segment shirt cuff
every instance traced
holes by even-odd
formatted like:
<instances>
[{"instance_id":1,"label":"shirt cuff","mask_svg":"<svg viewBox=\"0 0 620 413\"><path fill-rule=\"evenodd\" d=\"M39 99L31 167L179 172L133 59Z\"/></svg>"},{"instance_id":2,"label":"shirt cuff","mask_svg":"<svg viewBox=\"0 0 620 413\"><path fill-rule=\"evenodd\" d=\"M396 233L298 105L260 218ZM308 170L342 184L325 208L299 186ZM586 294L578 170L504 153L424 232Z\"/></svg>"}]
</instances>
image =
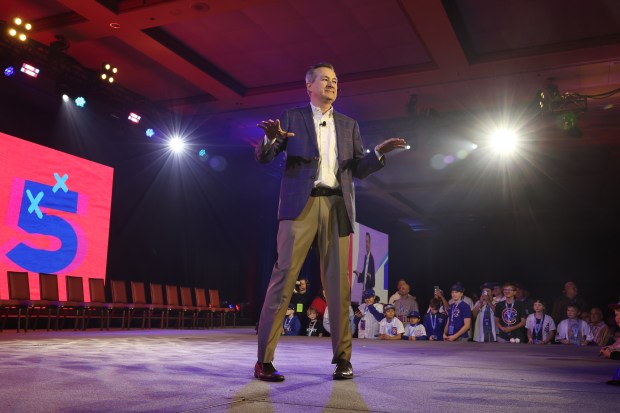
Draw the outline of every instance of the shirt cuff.
<instances>
[{"instance_id":1,"label":"shirt cuff","mask_svg":"<svg viewBox=\"0 0 620 413\"><path fill-rule=\"evenodd\" d=\"M382 160L380 159L384 156L378 152L377 147L379 146L376 146L374 150L374 152L377 157L377 159Z\"/></svg>"}]
</instances>

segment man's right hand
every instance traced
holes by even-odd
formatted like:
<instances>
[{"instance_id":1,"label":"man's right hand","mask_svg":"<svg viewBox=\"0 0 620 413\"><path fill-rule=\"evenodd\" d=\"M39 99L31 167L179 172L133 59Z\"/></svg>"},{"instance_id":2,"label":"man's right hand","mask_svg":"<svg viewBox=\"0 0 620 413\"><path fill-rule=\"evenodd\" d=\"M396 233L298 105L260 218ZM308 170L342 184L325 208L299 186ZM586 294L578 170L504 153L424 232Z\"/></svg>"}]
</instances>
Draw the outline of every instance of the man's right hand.
<instances>
[{"instance_id":1,"label":"man's right hand","mask_svg":"<svg viewBox=\"0 0 620 413\"><path fill-rule=\"evenodd\" d=\"M259 124L257 124L258 127L264 130L265 134L270 141L272 141L278 137L291 137L296 135L290 132L287 132L281 129L280 123L279 119L273 120L269 119L268 121L263 121Z\"/></svg>"}]
</instances>

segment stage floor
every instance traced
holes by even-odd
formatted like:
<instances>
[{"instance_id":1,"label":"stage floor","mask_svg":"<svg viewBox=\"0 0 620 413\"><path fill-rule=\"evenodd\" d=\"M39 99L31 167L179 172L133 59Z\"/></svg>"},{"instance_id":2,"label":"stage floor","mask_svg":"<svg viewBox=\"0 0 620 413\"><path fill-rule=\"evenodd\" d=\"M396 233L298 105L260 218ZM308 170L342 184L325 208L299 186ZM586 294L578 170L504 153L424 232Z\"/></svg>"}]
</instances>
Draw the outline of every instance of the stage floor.
<instances>
[{"instance_id":1,"label":"stage floor","mask_svg":"<svg viewBox=\"0 0 620 413\"><path fill-rule=\"evenodd\" d=\"M293 412L496 412L501 411L536 412L617 412L620 405L620 386L607 385L620 362L600 359L597 347L533 346L518 344L496 344L354 340L353 363L356 378L349 381L332 381L331 343L329 338L283 337L278 347L275 365L287 377L283 383L266 383L253 379L253 366L256 360L256 336L252 327L202 330L155 330L17 333L6 331L0 334L0 412Z\"/></svg>"}]
</instances>

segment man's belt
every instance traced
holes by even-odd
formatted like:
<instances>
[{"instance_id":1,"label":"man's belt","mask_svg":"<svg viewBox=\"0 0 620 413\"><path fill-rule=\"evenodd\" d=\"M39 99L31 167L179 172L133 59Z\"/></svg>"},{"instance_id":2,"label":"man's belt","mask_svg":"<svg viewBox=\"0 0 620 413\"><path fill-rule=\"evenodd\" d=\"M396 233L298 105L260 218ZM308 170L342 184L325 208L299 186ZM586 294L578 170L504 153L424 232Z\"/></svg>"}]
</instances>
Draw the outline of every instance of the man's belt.
<instances>
[{"instance_id":1,"label":"man's belt","mask_svg":"<svg viewBox=\"0 0 620 413\"><path fill-rule=\"evenodd\" d=\"M313 188L310 195L313 197L328 196L334 196L332 195L342 196L342 189L338 188L316 187L314 188Z\"/></svg>"}]
</instances>

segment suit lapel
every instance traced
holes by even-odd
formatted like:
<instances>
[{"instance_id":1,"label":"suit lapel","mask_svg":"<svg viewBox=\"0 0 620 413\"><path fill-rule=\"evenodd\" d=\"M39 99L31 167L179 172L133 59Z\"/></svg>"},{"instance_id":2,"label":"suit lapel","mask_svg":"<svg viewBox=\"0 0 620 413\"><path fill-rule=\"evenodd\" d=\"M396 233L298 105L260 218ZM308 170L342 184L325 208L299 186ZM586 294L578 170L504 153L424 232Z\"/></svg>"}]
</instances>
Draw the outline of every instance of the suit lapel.
<instances>
[{"instance_id":1,"label":"suit lapel","mask_svg":"<svg viewBox=\"0 0 620 413\"><path fill-rule=\"evenodd\" d=\"M338 158L341 160L346 159L347 156L350 156L344 149L351 146L347 141L351 134L346 132L350 129L347 124L346 118L344 118L338 113L334 111L334 122L336 134L336 138L338 154Z\"/></svg>"},{"instance_id":2,"label":"suit lapel","mask_svg":"<svg viewBox=\"0 0 620 413\"><path fill-rule=\"evenodd\" d=\"M319 150L318 147L317 136L313 118L312 110L310 105L309 105L301 109L302 116L309 136L310 138L312 147L315 149L317 154Z\"/></svg>"}]
</instances>

